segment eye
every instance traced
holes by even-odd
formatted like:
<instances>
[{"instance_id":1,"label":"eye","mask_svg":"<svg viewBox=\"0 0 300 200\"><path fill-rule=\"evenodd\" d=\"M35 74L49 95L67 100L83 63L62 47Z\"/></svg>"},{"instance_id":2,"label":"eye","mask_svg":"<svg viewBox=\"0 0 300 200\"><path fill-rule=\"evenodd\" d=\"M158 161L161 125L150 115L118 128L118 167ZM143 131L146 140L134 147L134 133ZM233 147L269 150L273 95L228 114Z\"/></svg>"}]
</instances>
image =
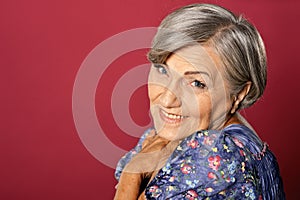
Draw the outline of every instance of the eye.
<instances>
[{"instance_id":1,"label":"eye","mask_svg":"<svg viewBox=\"0 0 300 200\"><path fill-rule=\"evenodd\" d=\"M193 80L195 81L192 81L190 85L194 87L200 88L204 88L207 86L205 84L198 80Z\"/></svg>"},{"instance_id":2,"label":"eye","mask_svg":"<svg viewBox=\"0 0 300 200\"><path fill-rule=\"evenodd\" d=\"M160 74L167 74L167 70L166 69L163 65L159 64L154 64L154 66Z\"/></svg>"}]
</instances>

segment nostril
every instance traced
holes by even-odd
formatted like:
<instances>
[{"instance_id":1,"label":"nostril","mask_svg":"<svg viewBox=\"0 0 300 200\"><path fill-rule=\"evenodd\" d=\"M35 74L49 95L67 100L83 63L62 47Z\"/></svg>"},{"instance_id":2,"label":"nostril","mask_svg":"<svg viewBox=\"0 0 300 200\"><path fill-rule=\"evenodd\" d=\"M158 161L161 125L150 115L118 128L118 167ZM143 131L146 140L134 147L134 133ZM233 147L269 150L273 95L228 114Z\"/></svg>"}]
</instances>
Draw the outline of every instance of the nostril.
<instances>
[{"instance_id":1,"label":"nostril","mask_svg":"<svg viewBox=\"0 0 300 200\"><path fill-rule=\"evenodd\" d=\"M167 88L160 96L159 102L160 100L161 105L167 108L177 107L181 106L180 99L177 97L178 96L169 90Z\"/></svg>"}]
</instances>

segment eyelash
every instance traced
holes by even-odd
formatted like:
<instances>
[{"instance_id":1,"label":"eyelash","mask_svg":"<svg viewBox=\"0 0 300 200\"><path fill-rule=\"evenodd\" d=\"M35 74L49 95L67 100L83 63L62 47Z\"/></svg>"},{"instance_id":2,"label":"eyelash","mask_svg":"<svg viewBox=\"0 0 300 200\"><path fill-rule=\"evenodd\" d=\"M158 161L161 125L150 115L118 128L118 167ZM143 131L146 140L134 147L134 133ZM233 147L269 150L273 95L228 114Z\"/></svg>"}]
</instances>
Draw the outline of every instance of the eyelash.
<instances>
[{"instance_id":1,"label":"eyelash","mask_svg":"<svg viewBox=\"0 0 300 200\"><path fill-rule=\"evenodd\" d=\"M189 84L193 87L194 87L198 89L202 89L206 88L206 84L198 80L195 80L193 81ZM165 75L169 74L168 73L167 70L163 65L159 64L153 64L153 66L157 69L158 73Z\"/></svg>"},{"instance_id":2,"label":"eyelash","mask_svg":"<svg viewBox=\"0 0 300 200\"><path fill-rule=\"evenodd\" d=\"M153 66L155 67L160 74L167 74L167 71L165 67L159 64L154 64Z\"/></svg>"},{"instance_id":3,"label":"eyelash","mask_svg":"<svg viewBox=\"0 0 300 200\"><path fill-rule=\"evenodd\" d=\"M202 82L198 80L195 80L191 82L190 85L197 88L202 89L206 88L206 85ZM198 83L195 85L193 85L193 83Z\"/></svg>"}]
</instances>

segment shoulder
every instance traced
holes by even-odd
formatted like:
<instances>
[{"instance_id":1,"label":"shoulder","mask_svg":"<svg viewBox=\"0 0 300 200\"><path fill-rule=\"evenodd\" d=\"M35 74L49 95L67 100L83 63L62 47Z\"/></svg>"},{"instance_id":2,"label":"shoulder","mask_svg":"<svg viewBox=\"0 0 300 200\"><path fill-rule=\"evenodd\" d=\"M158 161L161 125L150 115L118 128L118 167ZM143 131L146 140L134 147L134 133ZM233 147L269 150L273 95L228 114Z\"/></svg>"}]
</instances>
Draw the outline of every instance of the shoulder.
<instances>
[{"instance_id":1,"label":"shoulder","mask_svg":"<svg viewBox=\"0 0 300 200\"><path fill-rule=\"evenodd\" d=\"M285 199L285 196L282 179L280 175L280 172L277 160L275 156L269 148L268 144L261 141L257 135L250 129L244 126L239 125L235 125L228 128L226 132L232 138L237 140L240 145L241 149L247 152L250 162L249 162L253 167L255 173L259 180L259 188L262 195L265 199Z\"/></svg>"},{"instance_id":2,"label":"shoulder","mask_svg":"<svg viewBox=\"0 0 300 200\"><path fill-rule=\"evenodd\" d=\"M263 144L257 135L250 129L244 126L240 125L232 125L220 131L216 130L208 130L200 131L187 138L178 146L177 150L181 151L180 150L192 153L193 152L199 156L197 157L205 157L209 158L212 156L222 156L224 162L233 159L239 161L247 161L260 152L263 148ZM192 149L198 149L195 151Z\"/></svg>"},{"instance_id":3,"label":"shoulder","mask_svg":"<svg viewBox=\"0 0 300 200\"><path fill-rule=\"evenodd\" d=\"M123 170L126 165L137 153L141 151L143 143L146 139L147 137L151 136L156 133L155 132L153 128L148 128L143 134L139 140L136 146L128 152L118 161L115 172L115 177L118 181L120 177Z\"/></svg>"},{"instance_id":4,"label":"shoulder","mask_svg":"<svg viewBox=\"0 0 300 200\"><path fill-rule=\"evenodd\" d=\"M160 171L153 181L149 185L150 190L146 190L149 198L153 194L151 189L158 188L155 192L160 191L163 198L170 198L176 193L182 198L192 194L197 196L208 197L214 197L222 198L226 197L242 198L248 189L252 191L252 196L258 196L258 191L256 187L257 181L252 165L250 164L247 151L243 151L240 142L225 131L207 130L209 131L200 131L188 137L181 142L169 159L166 165Z\"/></svg>"}]
</instances>

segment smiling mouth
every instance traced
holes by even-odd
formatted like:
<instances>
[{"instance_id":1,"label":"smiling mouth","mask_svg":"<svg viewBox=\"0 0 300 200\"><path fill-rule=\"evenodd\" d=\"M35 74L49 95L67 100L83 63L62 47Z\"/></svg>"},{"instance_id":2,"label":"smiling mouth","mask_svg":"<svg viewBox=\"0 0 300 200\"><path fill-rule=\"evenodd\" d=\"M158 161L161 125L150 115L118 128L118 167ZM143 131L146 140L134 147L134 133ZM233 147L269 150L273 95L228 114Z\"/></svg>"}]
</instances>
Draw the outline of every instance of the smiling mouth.
<instances>
[{"instance_id":1,"label":"smiling mouth","mask_svg":"<svg viewBox=\"0 0 300 200\"><path fill-rule=\"evenodd\" d=\"M180 123L185 119L188 117L186 116L178 115L169 113L161 109L159 111L161 117L166 123L176 125Z\"/></svg>"}]
</instances>

